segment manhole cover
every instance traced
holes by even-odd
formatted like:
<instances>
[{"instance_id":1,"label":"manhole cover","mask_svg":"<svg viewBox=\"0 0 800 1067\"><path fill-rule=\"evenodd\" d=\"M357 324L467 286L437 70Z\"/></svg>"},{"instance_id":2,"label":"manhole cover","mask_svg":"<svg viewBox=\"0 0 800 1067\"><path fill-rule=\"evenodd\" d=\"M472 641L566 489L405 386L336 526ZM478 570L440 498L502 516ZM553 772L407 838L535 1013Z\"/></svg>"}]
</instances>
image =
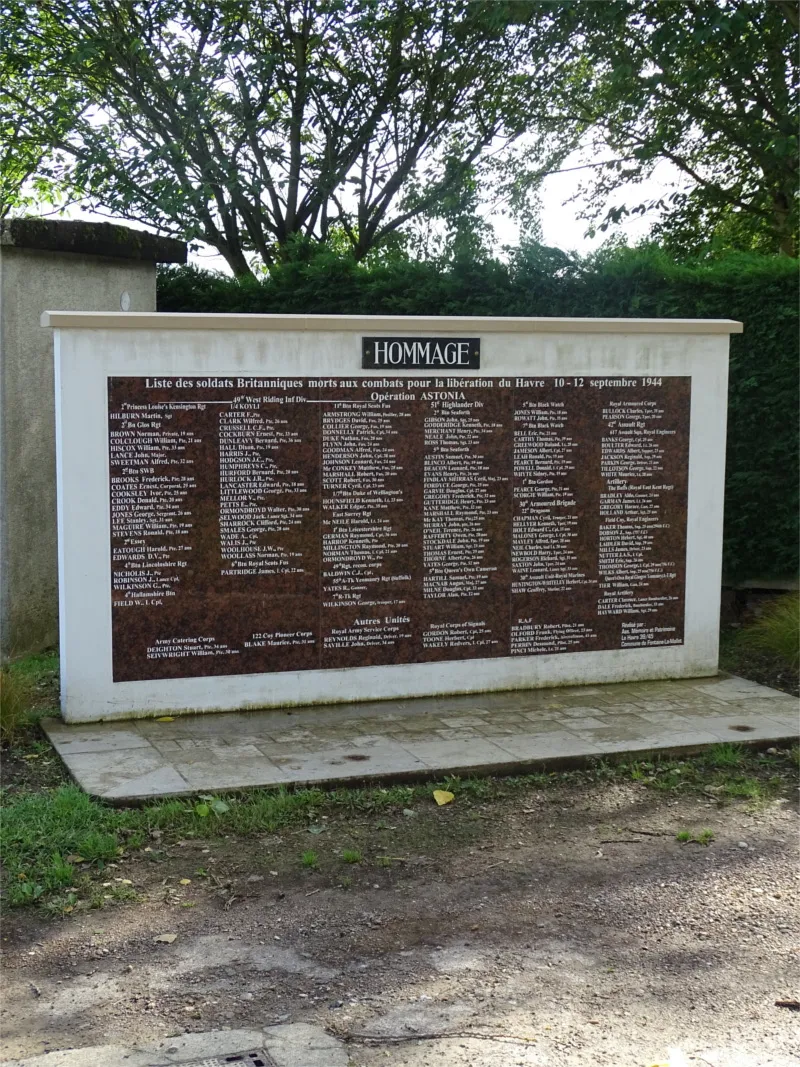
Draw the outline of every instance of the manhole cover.
<instances>
[{"instance_id":1,"label":"manhole cover","mask_svg":"<svg viewBox=\"0 0 800 1067\"><path fill-rule=\"evenodd\" d=\"M275 1061L263 1050L258 1049L244 1052L214 1056L187 1061L183 1061L175 1067L276 1067Z\"/></svg>"}]
</instances>

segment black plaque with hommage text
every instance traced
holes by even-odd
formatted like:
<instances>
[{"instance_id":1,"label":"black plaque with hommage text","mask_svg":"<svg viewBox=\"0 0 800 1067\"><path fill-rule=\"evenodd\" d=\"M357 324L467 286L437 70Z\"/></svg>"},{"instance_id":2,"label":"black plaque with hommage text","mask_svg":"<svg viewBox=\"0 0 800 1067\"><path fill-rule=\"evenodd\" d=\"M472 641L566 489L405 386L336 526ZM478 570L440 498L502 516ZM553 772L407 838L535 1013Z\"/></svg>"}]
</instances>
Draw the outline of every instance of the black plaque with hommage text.
<instances>
[{"instance_id":1,"label":"black plaque with hommage text","mask_svg":"<svg viewBox=\"0 0 800 1067\"><path fill-rule=\"evenodd\" d=\"M406 337L362 337L362 368L376 370L412 369L422 372L448 373L480 368L480 338L426 337Z\"/></svg>"},{"instance_id":2,"label":"black plaque with hommage text","mask_svg":"<svg viewBox=\"0 0 800 1067\"><path fill-rule=\"evenodd\" d=\"M108 379L113 647L114 681L322 669L656 647L683 643L690 388L689 377L595 376L461 376L450 366L445 376L407 374L379 373L365 377L116 377Z\"/></svg>"}]
</instances>

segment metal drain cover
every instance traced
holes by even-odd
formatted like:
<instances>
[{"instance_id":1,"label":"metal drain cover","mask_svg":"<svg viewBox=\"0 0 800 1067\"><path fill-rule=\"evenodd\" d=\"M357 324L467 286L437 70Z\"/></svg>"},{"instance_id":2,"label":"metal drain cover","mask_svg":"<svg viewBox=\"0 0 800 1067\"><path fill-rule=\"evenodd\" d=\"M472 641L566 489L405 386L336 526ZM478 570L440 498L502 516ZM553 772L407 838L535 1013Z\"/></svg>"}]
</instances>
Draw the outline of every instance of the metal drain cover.
<instances>
[{"instance_id":1,"label":"metal drain cover","mask_svg":"<svg viewBox=\"0 0 800 1067\"><path fill-rule=\"evenodd\" d=\"M277 1067L274 1060L262 1048L238 1053L226 1054L180 1062L174 1067Z\"/></svg>"}]
</instances>

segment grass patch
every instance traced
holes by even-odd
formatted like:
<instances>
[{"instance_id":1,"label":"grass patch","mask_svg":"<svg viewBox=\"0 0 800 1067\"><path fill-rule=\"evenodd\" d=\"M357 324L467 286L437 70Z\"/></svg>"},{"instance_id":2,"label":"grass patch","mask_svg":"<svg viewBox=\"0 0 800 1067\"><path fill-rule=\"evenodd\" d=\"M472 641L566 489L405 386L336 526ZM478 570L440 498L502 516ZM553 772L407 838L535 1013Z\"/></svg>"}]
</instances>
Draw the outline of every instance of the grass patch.
<instances>
[{"instance_id":1,"label":"grass patch","mask_svg":"<svg viewBox=\"0 0 800 1067\"><path fill-rule=\"evenodd\" d=\"M146 845L153 846L141 857L161 863L166 845L181 839L227 837L247 838L296 828L318 832L321 827L350 822L345 840L361 842L352 825L355 820L372 819L376 830L389 834L399 820L406 847L435 848L441 843L442 819L447 817L447 842L470 840L492 815L489 804L518 796L523 807L527 793L602 787L605 783L625 782L672 795L695 793L715 797L720 804L744 800L754 807L788 791L797 778L800 748L776 755L760 754L745 744L719 744L690 759L640 758L623 762L602 759L583 770L547 771L509 777L447 778L437 783L369 788L255 790L221 798L206 793L193 798L156 801L138 808L114 808L92 799L72 784L64 784L57 757L38 731L38 717L54 712L59 661L52 653L21 659L6 669L30 696L15 746L6 751L28 777L1 792L4 809L0 838L4 870L3 899L6 906L37 905L56 917L84 907L100 907L137 898L135 890L111 879L107 867ZM404 860L389 837L366 849L380 868ZM436 787L453 793L456 801L445 809L436 808L431 795ZM362 851L351 847L338 854L345 865L363 863ZM311 849L301 855L300 865L315 870L320 860ZM201 878L210 877L208 868L200 867L194 873ZM348 876L337 879L344 889L352 883ZM467 818L450 818L445 812L458 811Z\"/></svg>"},{"instance_id":2,"label":"grass patch","mask_svg":"<svg viewBox=\"0 0 800 1067\"><path fill-rule=\"evenodd\" d=\"M676 835L676 840L681 843L696 843L707 847L714 839L714 833L709 829L704 829L697 833L686 830L679 831Z\"/></svg>"},{"instance_id":3,"label":"grass patch","mask_svg":"<svg viewBox=\"0 0 800 1067\"><path fill-rule=\"evenodd\" d=\"M6 877L4 894L7 905L12 906L45 900L58 890L73 883L76 865L85 862L101 867L109 854L116 856L121 846L118 832L137 818L135 812L107 808L94 801L75 786L69 785L53 790L25 796L5 806L0 834Z\"/></svg>"},{"instance_id":4,"label":"grass patch","mask_svg":"<svg viewBox=\"0 0 800 1067\"><path fill-rule=\"evenodd\" d=\"M29 677L39 690L57 682L59 671L59 657L57 652L51 650L19 658L8 665L8 669L15 673Z\"/></svg>"},{"instance_id":5,"label":"grass patch","mask_svg":"<svg viewBox=\"0 0 800 1067\"><path fill-rule=\"evenodd\" d=\"M97 889L109 863L120 861L146 843L164 846L179 839L253 836L293 829L306 829L373 816L386 833L391 822L401 819L406 838L413 828L420 841L430 842L439 832L445 809L435 807L431 795L433 788L445 788L456 795L452 808L469 817L448 824L449 841L474 833L492 802L538 792L602 786L610 782L632 782L641 787L675 795L694 793L714 797L720 803L741 800L764 802L787 792L798 774L787 753L765 755L742 745L725 744L712 747L696 757L682 760L644 759L620 763L601 761L588 769L497 778L448 778L441 783L358 789L277 791L255 790L221 800L215 796L157 801L138 808L115 808L94 800L72 784L6 798L0 837L5 873L4 899L7 906L53 904L52 914L70 914L64 909L115 902L128 894L115 888ZM345 864L363 863L363 851L350 847L339 854ZM309 849L300 856L301 866L314 870L320 862L316 852ZM376 846L391 866L391 841ZM76 903L67 899L74 886L78 891ZM409 810L419 817L414 821L402 818ZM158 850L146 854L156 862Z\"/></svg>"},{"instance_id":6,"label":"grass patch","mask_svg":"<svg viewBox=\"0 0 800 1067\"><path fill-rule=\"evenodd\" d=\"M135 892L108 879L107 866L144 846L161 842L160 848L176 840L224 836L245 838L290 829L308 829L371 817L387 832L391 821L402 820L404 835L419 839L422 848L438 834L443 812L453 808L470 816L448 822L449 840L468 838L489 814L486 809L492 802L541 791L602 786L606 782L627 781L668 794L696 793L715 796L720 803L738 800L762 803L786 791L796 777L800 748L791 757L762 755L745 745L720 744L689 760L641 759L624 762L600 761L584 770L541 772L504 778L450 776L438 783L368 788L253 790L223 799L206 793L193 798L156 801L138 808L114 808L92 799L75 786L44 777L60 766L48 742L38 734L37 719L55 707L58 659L51 653L19 660L6 669L30 698L20 719L19 746L9 752L28 778L3 792L4 815L0 829L0 842L5 874L3 892L6 906L37 905L58 916L80 906L96 907L135 897ZM440 811L431 798L434 787L454 793L454 805ZM393 842L386 840L376 847L379 865L392 865ZM352 846L339 854L346 865L363 862L362 852ZM319 860L310 849L300 863L312 870ZM145 855L156 863L163 855L158 848Z\"/></svg>"}]
</instances>

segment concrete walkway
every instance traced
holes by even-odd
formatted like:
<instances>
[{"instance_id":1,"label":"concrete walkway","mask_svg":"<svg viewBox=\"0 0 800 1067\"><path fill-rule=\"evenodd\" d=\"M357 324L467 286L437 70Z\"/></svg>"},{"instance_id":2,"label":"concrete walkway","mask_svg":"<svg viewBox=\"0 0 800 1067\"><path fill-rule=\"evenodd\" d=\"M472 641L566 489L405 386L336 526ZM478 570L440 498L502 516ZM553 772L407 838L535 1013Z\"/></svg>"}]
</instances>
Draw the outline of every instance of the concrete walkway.
<instances>
[{"instance_id":1,"label":"concrete walkway","mask_svg":"<svg viewBox=\"0 0 800 1067\"><path fill-rule=\"evenodd\" d=\"M136 1047L113 1045L94 1046L47 1053L22 1060L2 1061L0 1067L182 1067L215 1067L227 1064L231 1067L347 1067L349 1058L343 1043L328 1034L320 1027L307 1024L287 1024L256 1030L223 1030L200 1033L188 1033L176 1038L165 1038L148 1045ZM268 1058L257 1055L246 1056L248 1052L264 1052ZM245 1054L239 1059L237 1053Z\"/></svg>"},{"instance_id":2,"label":"concrete walkway","mask_svg":"<svg viewBox=\"0 0 800 1067\"><path fill-rule=\"evenodd\" d=\"M796 737L800 731L796 698L738 677L721 677L533 690L439 698L185 716L166 721L148 719L70 726L56 719L43 720L44 729L74 778L87 792L107 800L122 801L267 786L316 785L438 777L448 774L521 772L534 766L655 750L689 750L721 742L767 742Z\"/></svg>"}]
</instances>

